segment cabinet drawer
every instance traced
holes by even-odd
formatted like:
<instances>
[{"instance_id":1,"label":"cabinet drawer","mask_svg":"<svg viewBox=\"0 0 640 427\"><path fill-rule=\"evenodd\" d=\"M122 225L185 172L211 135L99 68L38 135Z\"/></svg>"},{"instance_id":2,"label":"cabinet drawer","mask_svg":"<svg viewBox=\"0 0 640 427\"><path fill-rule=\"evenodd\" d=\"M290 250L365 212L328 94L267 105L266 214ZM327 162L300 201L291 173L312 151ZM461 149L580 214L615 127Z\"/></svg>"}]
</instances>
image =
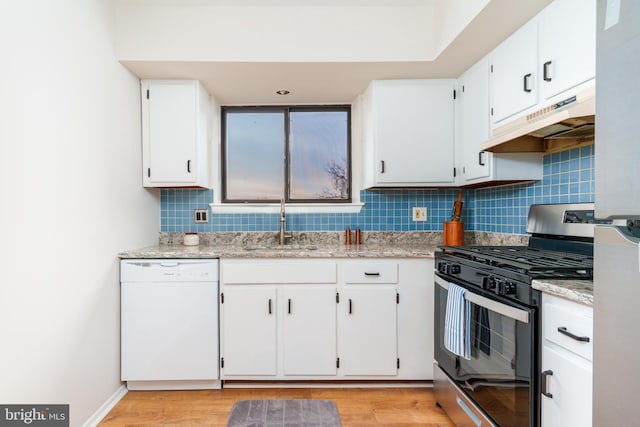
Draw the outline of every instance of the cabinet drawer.
<instances>
[{"instance_id":1,"label":"cabinet drawer","mask_svg":"<svg viewBox=\"0 0 640 427\"><path fill-rule=\"evenodd\" d=\"M231 284L296 284L319 283L337 283L337 267L335 261L316 260L312 261L282 261L270 259L263 261L233 260L221 260L221 282L226 285Z\"/></svg>"},{"instance_id":2,"label":"cabinet drawer","mask_svg":"<svg viewBox=\"0 0 640 427\"><path fill-rule=\"evenodd\" d=\"M375 260L377 261L352 262L344 264L343 268L344 282L348 284L365 284L378 283L393 284L398 283L398 263L394 262Z\"/></svg>"},{"instance_id":3,"label":"cabinet drawer","mask_svg":"<svg viewBox=\"0 0 640 427\"><path fill-rule=\"evenodd\" d=\"M552 303L543 305L543 333L545 339L589 360L593 359L593 325L592 310L588 307L577 304L561 304Z\"/></svg>"}]
</instances>

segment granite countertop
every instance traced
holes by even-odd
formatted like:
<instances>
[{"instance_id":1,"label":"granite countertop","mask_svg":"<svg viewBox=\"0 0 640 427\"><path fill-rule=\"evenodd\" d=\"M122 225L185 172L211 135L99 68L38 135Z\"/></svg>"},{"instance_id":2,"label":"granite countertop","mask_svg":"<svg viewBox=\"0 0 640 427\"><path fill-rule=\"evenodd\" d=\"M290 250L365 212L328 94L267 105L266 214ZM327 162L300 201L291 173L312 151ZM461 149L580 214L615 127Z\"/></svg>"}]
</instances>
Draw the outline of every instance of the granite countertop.
<instances>
[{"instance_id":1,"label":"granite countertop","mask_svg":"<svg viewBox=\"0 0 640 427\"><path fill-rule=\"evenodd\" d=\"M593 281L589 280L534 280L532 283L533 288L546 293L562 297L569 300L589 306L593 306Z\"/></svg>"},{"instance_id":2,"label":"granite countertop","mask_svg":"<svg viewBox=\"0 0 640 427\"><path fill-rule=\"evenodd\" d=\"M362 244L345 245L345 232L312 232L294 233L287 245L278 246L277 233L261 232L240 233L235 232L209 233L199 233L200 244L196 246L183 246L184 233L161 232L158 245L120 252L118 256L123 259L142 258L316 258L433 258L438 246L442 244L442 232L376 232L368 231L362 233ZM526 244L526 236L496 235L473 232L465 232L465 244Z\"/></svg>"},{"instance_id":3,"label":"granite countertop","mask_svg":"<svg viewBox=\"0 0 640 427\"><path fill-rule=\"evenodd\" d=\"M172 245L160 245L122 252L118 256L123 259L138 258L144 258L148 259L155 258L356 258L360 257L367 258L433 258L438 245L430 243L403 245L399 244L387 245L366 244L362 245L318 244L296 244L280 246L276 245L237 245L229 244L212 246L202 244L198 246L185 246L180 244Z\"/></svg>"}]
</instances>

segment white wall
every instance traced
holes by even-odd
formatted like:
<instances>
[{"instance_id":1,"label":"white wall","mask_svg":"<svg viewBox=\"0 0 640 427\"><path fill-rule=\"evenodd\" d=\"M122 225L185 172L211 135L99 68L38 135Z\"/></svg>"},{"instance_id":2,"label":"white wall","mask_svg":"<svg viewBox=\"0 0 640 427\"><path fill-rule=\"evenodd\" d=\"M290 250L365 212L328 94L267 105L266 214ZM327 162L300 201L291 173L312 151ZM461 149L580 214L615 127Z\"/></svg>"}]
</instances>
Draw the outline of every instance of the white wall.
<instances>
[{"instance_id":1,"label":"white wall","mask_svg":"<svg viewBox=\"0 0 640 427\"><path fill-rule=\"evenodd\" d=\"M139 82L116 61L111 42L113 13L111 0L0 0L0 238L0 403L69 403L72 426L82 425L119 387L119 270L116 252L157 242L159 226L159 195L141 188L141 163Z\"/></svg>"},{"instance_id":2,"label":"white wall","mask_svg":"<svg viewBox=\"0 0 640 427\"><path fill-rule=\"evenodd\" d=\"M436 37L435 42L435 55L436 57L446 49L451 43L470 23L491 0L436 0L435 5L435 17L434 22L436 27L435 30Z\"/></svg>"},{"instance_id":3,"label":"white wall","mask_svg":"<svg viewBox=\"0 0 640 427\"><path fill-rule=\"evenodd\" d=\"M423 30L433 25L433 8L421 5L378 6L364 7L325 5L321 6L223 6L202 2L117 0L117 55L120 60L161 61L185 61L294 62L343 61L347 62L368 61L426 61L434 58L434 33Z\"/></svg>"}]
</instances>

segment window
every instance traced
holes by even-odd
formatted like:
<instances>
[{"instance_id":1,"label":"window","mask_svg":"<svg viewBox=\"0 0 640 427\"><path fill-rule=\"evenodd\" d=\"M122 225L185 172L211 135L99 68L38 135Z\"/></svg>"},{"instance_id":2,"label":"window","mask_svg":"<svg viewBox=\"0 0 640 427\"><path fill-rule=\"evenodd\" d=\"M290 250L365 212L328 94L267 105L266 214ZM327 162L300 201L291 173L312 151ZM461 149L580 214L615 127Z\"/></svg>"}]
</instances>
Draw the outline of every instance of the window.
<instances>
[{"instance_id":1,"label":"window","mask_svg":"<svg viewBox=\"0 0 640 427\"><path fill-rule=\"evenodd\" d=\"M223 163L223 202L277 202L284 198L288 202L351 202L350 155L350 106L321 106L316 107L224 107L222 111Z\"/></svg>"}]
</instances>

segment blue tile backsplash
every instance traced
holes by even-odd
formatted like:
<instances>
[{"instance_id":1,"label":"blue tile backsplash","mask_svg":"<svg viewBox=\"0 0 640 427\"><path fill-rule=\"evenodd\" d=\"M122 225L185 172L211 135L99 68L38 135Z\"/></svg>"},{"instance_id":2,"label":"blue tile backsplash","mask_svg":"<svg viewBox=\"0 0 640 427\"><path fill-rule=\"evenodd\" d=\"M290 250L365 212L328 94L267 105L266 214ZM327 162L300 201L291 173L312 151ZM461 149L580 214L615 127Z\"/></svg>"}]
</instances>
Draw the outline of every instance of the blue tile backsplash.
<instances>
[{"instance_id":1,"label":"blue tile backsplash","mask_svg":"<svg viewBox=\"0 0 640 427\"><path fill-rule=\"evenodd\" d=\"M470 197L471 227L466 228L475 231L497 232L516 234L526 234L526 220L530 204L594 202L594 145L586 146L543 156L543 180L533 183L478 189Z\"/></svg>"},{"instance_id":2,"label":"blue tile backsplash","mask_svg":"<svg viewBox=\"0 0 640 427\"><path fill-rule=\"evenodd\" d=\"M594 146L590 145L544 156L543 180L538 182L472 190L462 190L464 203L462 218L466 230L521 234L525 234L526 217L530 204L538 203L594 202ZM327 213L319 214L287 214L287 230L295 232L312 231L340 231L348 227L354 229L359 226L363 231L439 231L443 229L442 221L449 220L453 204L459 189L440 190L436 189L391 189L387 190L363 190L360 194L364 206L358 214ZM209 204L213 199L213 190L191 189L162 189L161 194L161 232L259 232L279 230L279 216L275 214L211 214ZM210 215L208 224L194 224L193 209L209 209ZM411 217L412 207L427 207L427 222L412 222Z\"/></svg>"},{"instance_id":3,"label":"blue tile backsplash","mask_svg":"<svg viewBox=\"0 0 640 427\"><path fill-rule=\"evenodd\" d=\"M340 231L348 227L354 229L359 226L363 231L433 231L442 230L442 222L449 219L453 202L457 196L458 190L363 190L360 195L364 206L358 214L335 213L309 214L287 214L287 230L295 232L312 231ZM193 219L193 209L207 209L213 198L213 190L185 189L162 189L161 194L161 231L172 232L184 232L188 231L207 232L262 232L279 230L279 214L212 214L208 224L194 224ZM412 207L427 207L427 222L412 222L411 217ZM466 221L465 214L469 211L464 211L462 220Z\"/></svg>"}]
</instances>

